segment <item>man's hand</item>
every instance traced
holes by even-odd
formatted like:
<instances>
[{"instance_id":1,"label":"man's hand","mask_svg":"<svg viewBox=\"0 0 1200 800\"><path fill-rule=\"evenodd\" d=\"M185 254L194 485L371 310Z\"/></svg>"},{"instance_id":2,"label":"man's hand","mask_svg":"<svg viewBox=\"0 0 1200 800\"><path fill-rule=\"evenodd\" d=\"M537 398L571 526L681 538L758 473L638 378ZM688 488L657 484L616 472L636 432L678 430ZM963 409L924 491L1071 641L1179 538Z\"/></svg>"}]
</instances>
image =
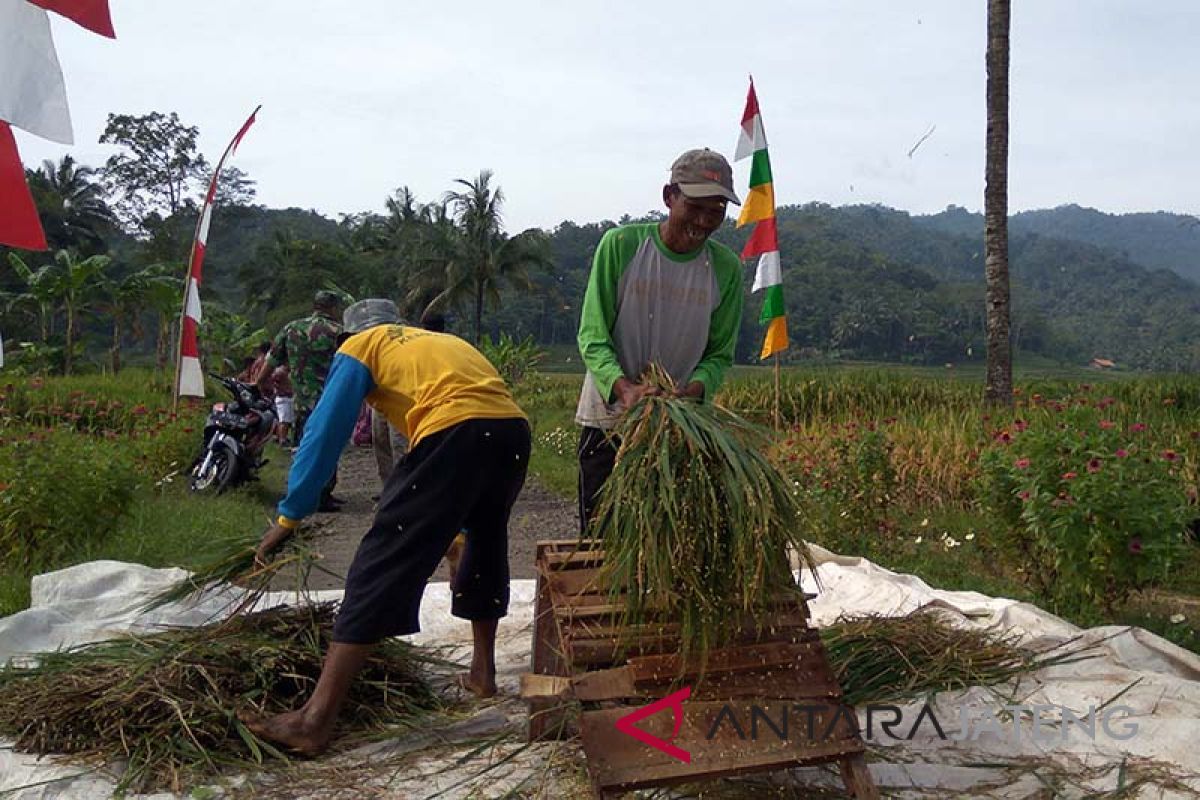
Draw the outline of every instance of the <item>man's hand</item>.
<instances>
[{"instance_id":1,"label":"man's hand","mask_svg":"<svg viewBox=\"0 0 1200 800\"><path fill-rule=\"evenodd\" d=\"M288 528L276 522L269 527L264 534L256 550L255 560L258 566L265 566L270 560L270 555L292 536L295 532L295 528Z\"/></svg>"},{"instance_id":2,"label":"man's hand","mask_svg":"<svg viewBox=\"0 0 1200 800\"><path fill-rule=\"evenodd\" d=\"M699 381L692 381L683 387L676 390L675 396L681 398L691 398L701 400L705 397L705 387L703 383Z\"/></svg>"},{"instance_id":3,"label":"man's hand","mask_svg":"<svg viewBox=\"0 0 1200 800\"><path fill-rule=\"evenodd\" d=\"M662 391L655 387L647 384L635 383L624 377L617 379L613 386L613 392L618 405L626 412L635 406L643 397L660 395Z\"/></svg>"}]
</instances>

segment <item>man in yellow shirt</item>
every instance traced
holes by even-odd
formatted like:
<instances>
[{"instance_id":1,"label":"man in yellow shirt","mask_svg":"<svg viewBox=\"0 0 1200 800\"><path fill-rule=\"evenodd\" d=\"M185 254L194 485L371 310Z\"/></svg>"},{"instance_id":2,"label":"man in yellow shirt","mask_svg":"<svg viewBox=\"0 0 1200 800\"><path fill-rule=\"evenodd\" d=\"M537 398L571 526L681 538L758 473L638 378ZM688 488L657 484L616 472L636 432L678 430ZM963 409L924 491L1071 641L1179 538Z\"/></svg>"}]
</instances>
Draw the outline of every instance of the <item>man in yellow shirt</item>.
<instances>
[{"instance_id":1,"label":"man in yellow shirt","mask_svg":"<svg viewBox=\"0 0 1200 800\"><path fill-rule=\"evenodd\" d=\"M471 621L474 647L471 667L462 684L483 698L496 692L494 650L498 619L506 615L509 596L507 525L513 503L523 486L530 450L530 430L524 412L516 405L496 369L474 347L454 336L402 325L394 302L372 298L351 305L344 313L345 335L288 476L288 493L278 506L279 516L258 545L259 558L265 560L318 505L320 493L350 435L364 399L410 441L410 450L388 478L372 525L361 542L348 572L344 599L334 626L332 642L314 693L301 709L269 718L245 719L255 734L306 754L315 755L327 747L338 712L356 675L374 645L385 637L417 633L419 606L426 583L459 530L466 530L466 543L452 585L452 614Z\"/></svg>"}]
</instances>

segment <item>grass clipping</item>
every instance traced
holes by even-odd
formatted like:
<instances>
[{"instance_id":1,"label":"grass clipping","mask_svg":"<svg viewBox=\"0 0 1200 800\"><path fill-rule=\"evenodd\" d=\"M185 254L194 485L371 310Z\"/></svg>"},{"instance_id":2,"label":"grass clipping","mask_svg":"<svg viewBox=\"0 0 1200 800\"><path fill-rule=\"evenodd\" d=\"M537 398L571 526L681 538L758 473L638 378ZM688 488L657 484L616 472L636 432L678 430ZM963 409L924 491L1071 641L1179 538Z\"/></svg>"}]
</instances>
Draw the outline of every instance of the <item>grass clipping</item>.
<instances>
[{"instance_id":1,"label":"grass clipping","mask_svg":"<svg viewBox=\"0 0 1200 800\"><path fill-rule=\"evenodd\" d=\"M789 566L788 549L797 551L804 566L812 564L809 552L799 535L799 505L792 485L768 458L769 440L762 430L720 406L677 397L670 392L646 398L624 415L614 433L620 442L614 468L600 495L593 529L602 540L605 556L603 579L611 589L614 603L623 605L622 627L628 631L652 618L678 624L681 656L704 664L708 651L727 643L786 595L804 603Z\"/></svg>"},{"instance_id":2,"label":"grass clipping","mask_svg":"<svg viewBox=\"0 0 1200 800\"><path fill-rule=\"evenodd\" d=\"M335 604L280 608L230 618L219 624L122 638L40 656L38 666L0 668L0 735L14 740L18 752L66 754L71 760L99 767L124 761L129 766L119 778L118 792L166 789L176 791L233 769L249 769L283 755L249 731L235 716L240 708L269 714L289 710L313 689L328 645ZM340 720L343 733L374 731L394 726L412 727L442 705L426 676L442 663L410 644L388 639L374 651L353 686Z\"/></svg>"}]
</instances>

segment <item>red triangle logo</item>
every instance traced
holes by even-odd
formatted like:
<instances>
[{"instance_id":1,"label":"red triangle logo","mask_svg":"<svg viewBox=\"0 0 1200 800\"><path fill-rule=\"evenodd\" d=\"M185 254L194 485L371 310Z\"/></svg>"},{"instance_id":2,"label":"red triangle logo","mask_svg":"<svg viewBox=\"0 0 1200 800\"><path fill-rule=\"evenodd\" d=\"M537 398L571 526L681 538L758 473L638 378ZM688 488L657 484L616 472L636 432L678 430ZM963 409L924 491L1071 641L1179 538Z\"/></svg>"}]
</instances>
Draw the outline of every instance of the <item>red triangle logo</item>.
<instances>
[{"instance_id":1,"label":"red triangle logo","mask_svg":"<svg viewBox=\"0 0 1200 800\"><path fill-rule=\"evenodd\" d=\"M667 755L687 764L691 764L691 756L689 752L670 743L678 736L682 725L683 717L682 702L690 697L691 687L686 687L653 703L635 711L616 720L615 725L618 730ZM654 715L665 708L670 708L673 713L674 724L671 736L666 741L654 736L639 728L635 727L635 723Z\"/></svg>"}]
</instances>

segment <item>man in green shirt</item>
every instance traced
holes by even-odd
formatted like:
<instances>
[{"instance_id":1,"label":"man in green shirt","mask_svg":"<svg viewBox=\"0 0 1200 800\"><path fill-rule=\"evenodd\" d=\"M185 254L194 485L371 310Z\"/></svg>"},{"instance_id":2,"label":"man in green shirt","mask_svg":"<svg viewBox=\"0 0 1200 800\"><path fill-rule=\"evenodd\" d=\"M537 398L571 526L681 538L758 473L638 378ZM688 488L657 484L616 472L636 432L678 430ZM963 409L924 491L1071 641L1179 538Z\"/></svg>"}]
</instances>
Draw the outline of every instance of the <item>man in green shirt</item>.
<instances>
[{"instance_id":1,"label":"man in green shirt","mask_svg":"<svg viewBox=\"0 0 1200 800\"><path fill-rule=\"evenodd\" d=\"M724 222L727 203L741 204L733 188L732 171L725 158L710 149L685 151L672 165L670 180L661 191L668 215L663 222L625 225L606 232L597 248L583 303L577 341L587 371L575 418L582 429L579 445L579 504L581 527L585 531L595 508L598 493L611 472L617 450L610 432L621 414L655 389L641 381L646 368L656 362L674 379L679 394L710 402L732 363L743 303L741 261L731 249L708 238Z\"/></svg>"}]
</instances>

